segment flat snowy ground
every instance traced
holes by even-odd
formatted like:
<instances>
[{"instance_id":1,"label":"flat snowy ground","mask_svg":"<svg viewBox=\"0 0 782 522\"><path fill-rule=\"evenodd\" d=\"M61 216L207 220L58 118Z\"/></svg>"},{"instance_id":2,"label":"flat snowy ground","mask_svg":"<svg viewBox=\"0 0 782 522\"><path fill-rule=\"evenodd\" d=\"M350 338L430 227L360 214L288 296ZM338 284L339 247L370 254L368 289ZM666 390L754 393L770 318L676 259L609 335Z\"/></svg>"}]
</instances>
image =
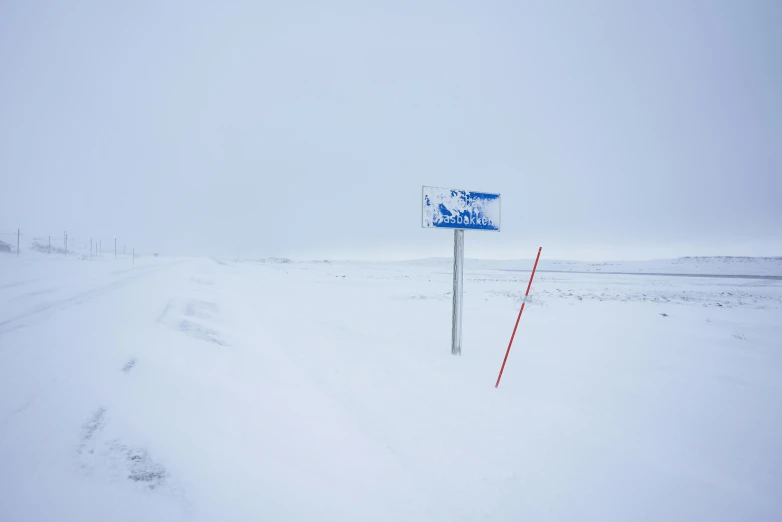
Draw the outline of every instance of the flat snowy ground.
<instances>
[{"instance_id":1,"label":"flat snowy ground","mask_svg":"<svg viewBox=\"0 0 782 522\"><path fill-rule=\"evenodd\" d=\"M499 389L493 388L529 272L472 263L465 272L464 346L462 358L450 356L451 272L447 262L378 264L324 263L266 264L190 259L96 260L89 261L32 255L0 257L0 521L413 521L782 521L782 280L708 278L539 272ZM692 265L679 273L714 272Z\"/></svg>"}]
</instances>

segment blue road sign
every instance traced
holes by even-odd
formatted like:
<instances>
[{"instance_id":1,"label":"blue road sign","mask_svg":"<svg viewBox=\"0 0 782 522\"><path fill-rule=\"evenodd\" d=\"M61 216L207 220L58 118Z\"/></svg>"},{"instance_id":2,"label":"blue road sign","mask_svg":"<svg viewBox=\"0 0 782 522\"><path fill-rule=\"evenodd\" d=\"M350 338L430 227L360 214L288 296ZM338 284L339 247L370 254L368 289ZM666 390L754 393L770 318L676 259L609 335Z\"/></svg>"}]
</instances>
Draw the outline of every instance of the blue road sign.
<instances>
[{"instance_id":1,"label":"blue road sign","mask_svg":"<svg viewBox=\"0 0 782 522\"><path fill-rule=\"evenodd\" d=\"M423 186L422 228L468 229L475 230L500 231L500 194L485 193L434 187Z\"/></svg>"}]
</instances>

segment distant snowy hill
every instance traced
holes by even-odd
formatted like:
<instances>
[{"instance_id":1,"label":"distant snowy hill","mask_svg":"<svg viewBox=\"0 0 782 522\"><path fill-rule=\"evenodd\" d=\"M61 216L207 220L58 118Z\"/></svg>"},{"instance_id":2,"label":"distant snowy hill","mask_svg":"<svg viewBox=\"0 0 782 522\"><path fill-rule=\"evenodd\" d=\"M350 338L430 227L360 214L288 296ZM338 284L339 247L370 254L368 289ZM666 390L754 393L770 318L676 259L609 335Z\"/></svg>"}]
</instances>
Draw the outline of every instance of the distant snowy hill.
<instances>
[{"instance_id":1,"label":"distant snowy hill","mask_svg":"<svg viewBox=\"0 0 782 522\"><path fill-rule=\"evenodd\" d=\"M644 261L619 261L589 262L566 260L549 260L542 256L538 269L542 271L551 271L621 273L725 275L782 276L782 257L741 257L722 256L718 257L689 257ZM520 260L497 260L467 259L465 262L466 268L474 270L530 270L535 260L530 259ZM434 266L449 267L453 262L451 258L441 257L400 262L396 264L422 266L430 265Z\"/></svg>"}]
</instances>

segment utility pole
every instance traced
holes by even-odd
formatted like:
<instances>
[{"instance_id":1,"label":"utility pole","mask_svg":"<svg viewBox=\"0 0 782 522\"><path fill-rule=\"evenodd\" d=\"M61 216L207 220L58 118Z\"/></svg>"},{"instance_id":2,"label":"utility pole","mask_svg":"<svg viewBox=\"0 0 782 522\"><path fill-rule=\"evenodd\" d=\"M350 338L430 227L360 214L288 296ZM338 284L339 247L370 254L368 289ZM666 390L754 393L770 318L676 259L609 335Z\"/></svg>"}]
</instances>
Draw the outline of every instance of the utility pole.
<instances>
[{"instance_id":1,"label":"utility pole","mask_svg":"<svg viewBox=\"0 0 782 522\"><path fill-rule=\"evenodd\" d=\"M20 239L20 230L18 227L17 238L17 257L19 257Z\"/></svg>"}]
</instances>

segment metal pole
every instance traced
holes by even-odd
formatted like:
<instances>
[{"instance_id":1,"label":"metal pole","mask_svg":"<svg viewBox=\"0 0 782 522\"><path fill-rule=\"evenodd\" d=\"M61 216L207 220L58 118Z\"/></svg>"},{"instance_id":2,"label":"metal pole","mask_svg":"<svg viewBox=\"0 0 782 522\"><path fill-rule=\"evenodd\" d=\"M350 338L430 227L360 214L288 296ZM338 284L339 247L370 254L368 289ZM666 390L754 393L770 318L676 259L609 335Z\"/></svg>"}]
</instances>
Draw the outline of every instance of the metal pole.
<instances>
[{"instance_id":1,"label":"metal pole","mask_svg":"<svg viewBox=\"0 0 782 522\"><path fill-rule=\"evenodd\" d=\"M452 355L461 355L462 334L463 282L464 242L464 229L456 229L454 232L454 255L453 290L452 332Z\"/></svg>"}]
</instances>

